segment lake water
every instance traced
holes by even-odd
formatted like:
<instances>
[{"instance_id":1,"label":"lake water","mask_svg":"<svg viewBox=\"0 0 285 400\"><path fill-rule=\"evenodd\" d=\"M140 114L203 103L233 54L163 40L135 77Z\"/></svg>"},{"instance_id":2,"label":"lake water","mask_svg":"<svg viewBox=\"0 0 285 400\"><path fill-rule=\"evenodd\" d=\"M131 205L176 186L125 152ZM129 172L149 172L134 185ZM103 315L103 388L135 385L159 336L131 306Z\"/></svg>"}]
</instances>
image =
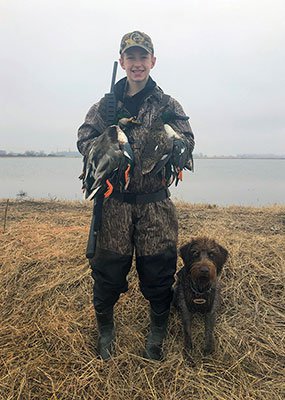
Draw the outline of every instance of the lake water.
<instances>
[{"instance_id":1,"label":"lake water","mask_svg":"<svg viewBox=\"0 0 285 400\"><path fill-rule=\"evenodd\" d=\"M285 160L245 159L195 159L195 173L184 171L183 183L179 183L178 187L170 186L172 198L194 203L202 203L222 205L240 205L259 206L285 203ZM78 178L82 169L82 158L20 158L0 158L0 176L1 180L0 193L0 198L16 198L20 191L26 192L28 197L36 199L51 199L82 200L81 183Z\"/></svg>"}]
</instances>

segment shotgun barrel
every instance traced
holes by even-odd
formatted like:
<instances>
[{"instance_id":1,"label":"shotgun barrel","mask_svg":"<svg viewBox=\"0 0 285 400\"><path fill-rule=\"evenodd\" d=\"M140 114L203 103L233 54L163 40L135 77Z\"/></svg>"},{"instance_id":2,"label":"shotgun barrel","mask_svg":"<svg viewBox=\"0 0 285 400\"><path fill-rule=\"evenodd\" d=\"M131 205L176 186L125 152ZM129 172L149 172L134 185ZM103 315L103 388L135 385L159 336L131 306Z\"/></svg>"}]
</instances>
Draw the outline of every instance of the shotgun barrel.
<instances>
[{"instance_id":1,"label":"shotgun barrel","mask_svg":"<svg viewBox=\"0 0 285 400\"><path fill-rule=\"evenodd\" d=\"M118 62L116 61L114 61L113 70L111 84L110 93L113 93L114 92L114 88L116 77Z\"/></svg>"}]
</instances>

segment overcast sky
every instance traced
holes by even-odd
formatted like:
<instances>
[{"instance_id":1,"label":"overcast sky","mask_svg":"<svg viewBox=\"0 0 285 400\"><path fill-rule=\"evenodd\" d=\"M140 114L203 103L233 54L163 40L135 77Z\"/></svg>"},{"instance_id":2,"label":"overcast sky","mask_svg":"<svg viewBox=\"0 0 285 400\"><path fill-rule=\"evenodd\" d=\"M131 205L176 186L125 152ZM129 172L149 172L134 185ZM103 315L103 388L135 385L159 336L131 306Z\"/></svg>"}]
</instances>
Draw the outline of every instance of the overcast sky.
<instances>
[{"instance_id":1,"label":"overcast sky","mask_svg":"<svg viewBox=\"0 0 285 400\"><path fill-rule=\"evenodd\" d=\"M113 64L118 57L119 42L124 33L136 30L142 30L150 35L154 43L157 63L152 72L152 77L164 91L177 99L190 117L190 122L196 138L196 151L210 155L217 154L266 153L285 154L285 27L284 20L285 4L284 0L107 0L0 0L0 148L9 151L43 150L47 151L76 150L77 129L81 125L90 106L97 101L109 91ZM125 76L120 69L117 79Z\"/></svg>"}]
</instances>

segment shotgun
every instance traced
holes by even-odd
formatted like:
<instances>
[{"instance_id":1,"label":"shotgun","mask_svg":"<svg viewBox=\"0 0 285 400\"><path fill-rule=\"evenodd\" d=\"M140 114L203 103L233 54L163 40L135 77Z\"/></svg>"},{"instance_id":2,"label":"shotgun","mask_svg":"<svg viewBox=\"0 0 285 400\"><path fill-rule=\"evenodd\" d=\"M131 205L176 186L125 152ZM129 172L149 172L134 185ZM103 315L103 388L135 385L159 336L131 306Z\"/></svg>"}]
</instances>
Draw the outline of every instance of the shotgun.
<instances>
[{"instance_id":1,"label":"shotgun","mask_svg":"<svg viewBox=\"0 0 285 400\"><path fill-rule=\"evenodd\" d=\"M86 257L89 259L93 258L95 254L97 235L101 225L102 209L103 205L104 195L98 195L100 196L95 196L94 201L92 216L90 227L86 251ZM111 84L110 93L106 93L104 97L105 101L106 109L106 121L108 126L115 123L116 115L116 100L114 92L114 88L116 77L118 62L114 61Z\"/></svg>"}]
</instances>

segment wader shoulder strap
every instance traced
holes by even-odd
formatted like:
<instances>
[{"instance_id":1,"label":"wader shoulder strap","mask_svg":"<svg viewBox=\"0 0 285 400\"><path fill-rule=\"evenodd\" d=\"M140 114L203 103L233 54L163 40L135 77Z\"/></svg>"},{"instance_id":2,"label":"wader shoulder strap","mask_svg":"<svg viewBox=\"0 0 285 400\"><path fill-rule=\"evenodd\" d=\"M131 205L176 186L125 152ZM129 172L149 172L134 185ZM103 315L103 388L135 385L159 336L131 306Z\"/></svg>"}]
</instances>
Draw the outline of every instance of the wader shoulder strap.
<instances>
[{"instance_id":1,"label":"wader shoulder strap","mask_svg":"<svg viewBox=\"0 0 285 400\"><path fill-rule=\"evenodd\" d=\"M165 94L163 94L161 104L163 106L167 106L170 100L170 97L172 96Z\"/></svg>"}]
</instances>

